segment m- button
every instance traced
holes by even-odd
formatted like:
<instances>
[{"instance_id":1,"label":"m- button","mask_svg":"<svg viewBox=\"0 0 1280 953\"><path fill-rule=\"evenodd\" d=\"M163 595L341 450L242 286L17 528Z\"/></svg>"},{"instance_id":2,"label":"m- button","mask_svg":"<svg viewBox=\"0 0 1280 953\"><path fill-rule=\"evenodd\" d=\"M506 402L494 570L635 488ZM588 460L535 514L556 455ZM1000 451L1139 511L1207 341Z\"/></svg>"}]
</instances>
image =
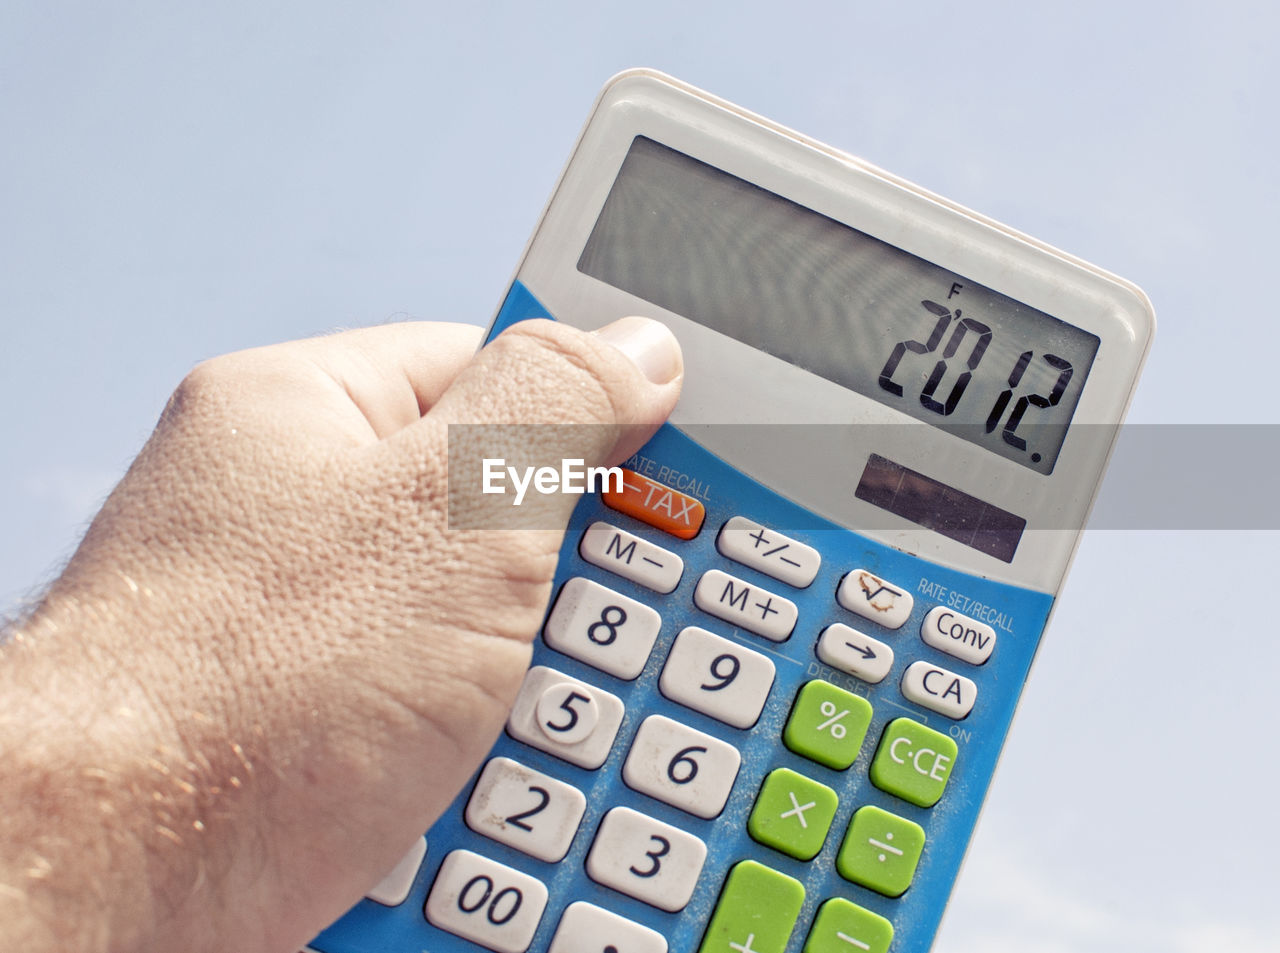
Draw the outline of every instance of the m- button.
<instances>
[{"instance_id":1,"label":"m- button","mask_svg":"<svg viewBox=\"0 0 1280 953\"><path fill-rule=\"evenodd\" d=\"M623 468L623 489L619 492L607 489L602 494L603 502L611 508L649 524L681 539L692 539L698 534L705 518L705 508L699 500L641 475L634 471Z\"/></svg>"}]
</instances>

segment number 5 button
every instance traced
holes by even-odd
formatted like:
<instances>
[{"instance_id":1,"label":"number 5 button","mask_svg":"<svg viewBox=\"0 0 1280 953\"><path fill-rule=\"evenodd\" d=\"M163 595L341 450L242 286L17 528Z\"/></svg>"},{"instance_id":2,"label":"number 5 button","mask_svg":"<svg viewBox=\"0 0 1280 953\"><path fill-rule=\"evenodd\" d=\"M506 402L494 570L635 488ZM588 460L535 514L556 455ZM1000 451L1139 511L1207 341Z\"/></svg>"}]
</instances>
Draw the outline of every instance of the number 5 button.
<instances>
[{"instance_id":1,"label":"number 5 button","mask_svg":"<svg viewBox=\"0 0 1280 953\"><path fill-rule=\"evenodd\" d=\"M654 715L645 719L637 733L623 768L623 779L631 788L705 819L716 817L724 807L737 775L741 760L739 752L732 745L660 715Z\"/></svg>"},{"instance_id":2,"label":"number 5 button","mask_svg":"<svg viewBox=\"0 0 1280 953\"><path fill-rule=\"evenodd\" d=\"M601 823L586 863L587 874L597 882L668 912L678 912L688 904L706 859L706 846L700 839L684 831L628 808L619 807L610 810Z\"/></svg>"},{"instance_id":3,"label":"number 5 button","mask_svg":"<svg viewBox=\"0 0 1280 953\"><path fill-rule=\"evenodd\" d=\"M527 674L508 720L507 731L516 739L583 768L597 769L605 762L624 715L623 703L616 696L545 666L534 666Z\"/></svg>"}]
</instances>

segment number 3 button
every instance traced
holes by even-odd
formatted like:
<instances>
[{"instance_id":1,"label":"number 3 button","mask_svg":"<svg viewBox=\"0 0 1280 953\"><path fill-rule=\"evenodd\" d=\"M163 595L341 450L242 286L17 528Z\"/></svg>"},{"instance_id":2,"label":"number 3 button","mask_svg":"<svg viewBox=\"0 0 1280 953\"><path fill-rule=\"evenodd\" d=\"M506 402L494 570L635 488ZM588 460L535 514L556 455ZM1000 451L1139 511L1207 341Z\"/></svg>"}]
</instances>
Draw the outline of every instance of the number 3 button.
<instances>
[{"instance_id":1,"label":"number 3 button","mask_svg":"<svg viewBox=\"0 0 1280 953\"><path fill-rule=\"evenodd\" d=\"M601 823L586 863L587 873L595 881L668 912L678 912L689 902L706 858L706 845L693 835L628 808L619 807L610 810Z\"/></svg>"}]
</instances>

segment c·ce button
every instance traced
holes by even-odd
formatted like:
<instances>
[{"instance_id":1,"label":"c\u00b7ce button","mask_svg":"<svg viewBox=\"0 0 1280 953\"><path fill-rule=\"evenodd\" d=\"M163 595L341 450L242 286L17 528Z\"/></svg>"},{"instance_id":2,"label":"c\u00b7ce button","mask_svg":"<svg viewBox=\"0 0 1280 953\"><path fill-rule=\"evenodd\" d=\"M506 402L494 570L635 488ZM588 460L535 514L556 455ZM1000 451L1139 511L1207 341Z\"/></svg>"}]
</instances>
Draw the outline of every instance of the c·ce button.
<instances>
[{"instance_id":1,"label":"c\u00b7ce button","mask_svg":"<svg viewBox=\"0 0 1280 953\"><path fill-rule=\"evenodd\" d=\"M870 770L871 781L879 788L921 807L931 807L941 798L954 768L958 753L957 745L952 739L909 718L897 718L886 726Z\"/></svg>"}]
</instances>

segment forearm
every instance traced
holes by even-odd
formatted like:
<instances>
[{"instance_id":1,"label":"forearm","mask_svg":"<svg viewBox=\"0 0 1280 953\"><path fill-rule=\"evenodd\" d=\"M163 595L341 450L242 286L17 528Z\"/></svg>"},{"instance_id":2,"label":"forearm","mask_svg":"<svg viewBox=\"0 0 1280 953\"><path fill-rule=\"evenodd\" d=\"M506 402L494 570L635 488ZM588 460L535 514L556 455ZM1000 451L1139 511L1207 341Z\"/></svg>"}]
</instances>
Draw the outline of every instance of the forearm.
<instances>
[{"instance_id":1,"label":"forearm","mask_svg":"<svg viewBox=\"0 0 1280 953\"><path fill-rule=\"evenodd\" d=\"M50 599L34 617L13 630L0 652L0 764L0 918L8 948L31 953L134 953L158 948L176 932L189 940L210 933L203 896L225 873L207 841L228 813L240 779L230 775L221 789L209 779L228 770L191 756L188 740L146 686L158 676L136 658L127 663L107 647L122 644L122 619L67 596ZM190 941L177 946L197 949Z\"/></svg>"},{"instance_id":2,"label":"forearm","mask_svg":"<svg viewBox=\"0 0 1280 953\"><path fill-rule=\"evenodd\" d=\"M0 654L0 764L0 916L10 948L39 953L71 950L98 953L136 948L139 936L155 918L144 832L138 829L137 812L144 800L130 801L144 781L142 752L130 745L128 734L138 734L145 714L121 697L113 707L102 688L115 680L105 671L95 685L82 677L82 666L58 664L67 652L51 619L30 621L15 632Z\"/></svg>"}]
</instances>

